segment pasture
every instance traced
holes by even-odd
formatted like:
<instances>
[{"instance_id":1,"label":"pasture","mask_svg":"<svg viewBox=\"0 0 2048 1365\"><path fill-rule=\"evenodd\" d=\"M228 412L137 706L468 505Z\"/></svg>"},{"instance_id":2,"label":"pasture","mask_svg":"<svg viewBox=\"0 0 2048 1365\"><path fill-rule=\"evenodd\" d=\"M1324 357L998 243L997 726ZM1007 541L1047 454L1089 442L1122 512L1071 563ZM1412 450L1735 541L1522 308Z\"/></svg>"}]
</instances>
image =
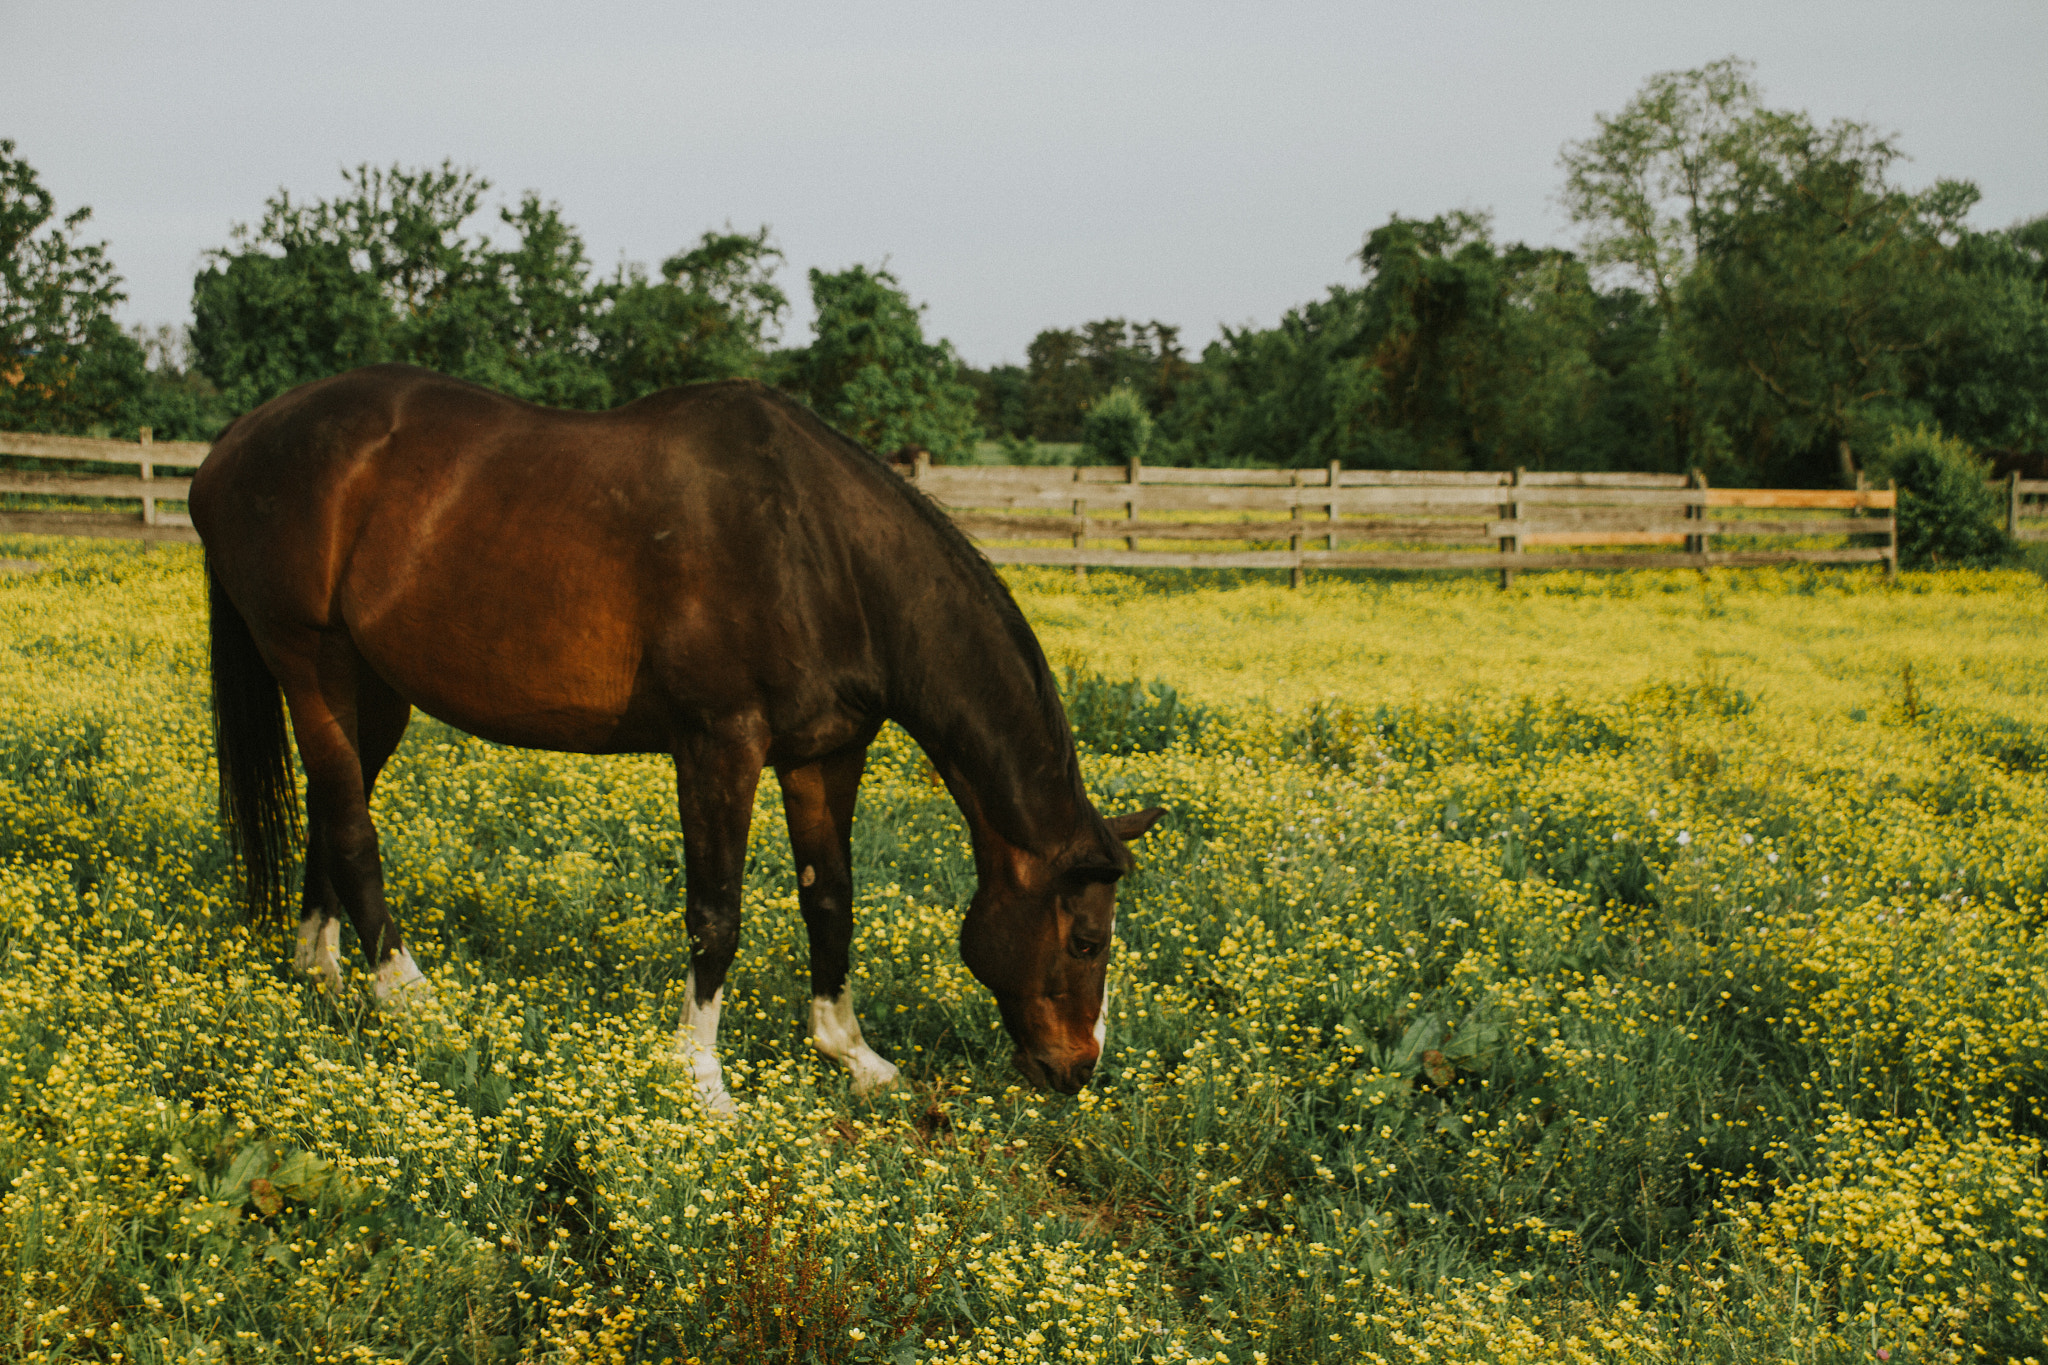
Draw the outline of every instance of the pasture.
<instances>
[{"instance_id":1,"label":"pasture","mask_svg":"<svg viewBox=\"0 0 2048 1365\"><path fill-rule=\"evenodd\" d=\"M2048 1236L2048 839L2048 595L2034 575L1799 570L1392 583L1008 573L1067 685L1092 789L1104 808L1169 807L1122 892L1108 1049L1094 1084L1070 1101L1021 1088L991 999L960 966L954 938L973 874L958 814L906 738L886 731L859 805L857 982L869 1038L912 1084L865 1102L805 1042L802 927L773 783L756 811L743 935L720 1039L738 1117L707 1120L668 1052L686 965L672 771L662 759L593 759L502 750L417 718L376 797L392 900L439 995L401 1018L325 996L291 972L291 925L245 923L214 824L202 582L197 550L16 538L0 554L47 567L0 579L0 1347L7 1360L1095 1361L1916 1361L2042 1358Z\"/></svg>"}]
</instances>

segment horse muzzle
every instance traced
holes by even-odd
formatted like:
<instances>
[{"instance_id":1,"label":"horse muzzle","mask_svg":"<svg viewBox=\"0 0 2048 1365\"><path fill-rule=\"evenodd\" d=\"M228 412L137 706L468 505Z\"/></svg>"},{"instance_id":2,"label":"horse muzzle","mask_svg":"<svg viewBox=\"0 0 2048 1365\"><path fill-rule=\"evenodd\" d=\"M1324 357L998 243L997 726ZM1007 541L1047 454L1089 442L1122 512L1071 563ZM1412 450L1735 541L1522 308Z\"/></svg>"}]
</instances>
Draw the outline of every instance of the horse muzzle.
<instances>
[{"instance_id":1,"label":"horse muzzle","mask_svg":"<svg viewBox=\"0 0 2048 1365\"><path fill-rule=\"evenodd\" d=\"M1099 1058L1099 1053L1091 1051L1085 1055L1062 1061L1054 1061L1038 1057L1020 1048L1014 1056L1015 1065L1034 1088L1070 1095L1078 1093L1089 1083Z\"/></svg>"}]
</instances>

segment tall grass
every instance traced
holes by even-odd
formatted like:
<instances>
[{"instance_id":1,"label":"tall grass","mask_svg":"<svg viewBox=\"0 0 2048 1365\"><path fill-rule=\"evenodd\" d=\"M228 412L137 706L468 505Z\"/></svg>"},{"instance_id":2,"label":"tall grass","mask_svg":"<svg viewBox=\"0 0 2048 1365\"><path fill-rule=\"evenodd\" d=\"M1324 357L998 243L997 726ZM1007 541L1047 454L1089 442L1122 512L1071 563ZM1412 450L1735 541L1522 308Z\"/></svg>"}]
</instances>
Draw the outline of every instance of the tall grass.
<instances>
[{"instance_id":1,"label":"tall grass","mask_svg":"<svg viewBox=\"0 0 2048 1365\"><path fill-rule=\"evenodd\" d=\"M1548 582L1506 594L1474 584L1183 585L1018 574L1019 596L1066 669L1091 783L1103 807L1168 806L1122 893L1108 1056L1088 1092L1053 1100L1015 1085L993 1003L959 964L954 938L973 874L958 816L907 739L886 731L860 805L858 986L869 1037L910 1084L866 1103L804 1041L804 940L773 790L756 811L743 939L722 1038L738 1118L708 1120L666 1054L686 958L672 780L663 762L519 753L418 720L376 797L392 898L440 992L431 1007L390 1018L294 978L286 926L244 922L212 821L198 564L189 553L10 541L51 568L0 587L0 1357L28 1360L1874 1360L2040 1358L2048 1005L2040 587L2023 575L1908 579L1899 592L1850 574Z\"/></svg>"}]
</instances>

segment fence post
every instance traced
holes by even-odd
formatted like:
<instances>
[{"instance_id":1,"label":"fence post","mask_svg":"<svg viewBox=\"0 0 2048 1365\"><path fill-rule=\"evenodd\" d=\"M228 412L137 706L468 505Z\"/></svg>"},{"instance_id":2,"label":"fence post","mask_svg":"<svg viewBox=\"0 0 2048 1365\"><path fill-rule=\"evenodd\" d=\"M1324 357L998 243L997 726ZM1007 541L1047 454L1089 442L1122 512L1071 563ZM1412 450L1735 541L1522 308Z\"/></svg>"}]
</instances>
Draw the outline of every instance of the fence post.
<instances>
[{"instance_id":1,"label":"fence post","mask_svg":"<svg viewBox=\"0 0 2048 1365\"><path fill-rule=\"evenodd\" d=\"M1141 482L1141 456L1134 455L1128 460L1127 473L1127 482L1131 487L1130 499L1125 503L1127 523L1138 521L1139 500L1138 486ZM1135 551L1138 547L1138 538L1133 535L1126 535L1125 542L1127 550Z\"/></svg>"},{"instance_id":2,"label":"fence post","mask_svg":"<svg viewBox=\"0 0 2048 1365\"><path fill-rule=\"evenodd\" d=\"M1514 535L1500 537L1499 546L1502 553L1519 556L1519 537ZM1516 502L1499 505L1500 519L1515 521L1520 519L1520 502ZM1503 567L1500 572L1500 586L1504 591L1511 585L1514 575L1514 569ZM1523 467L1516 467L1512 475L1511 486L1520 487L1524 472Z\"/></svg>"},{"instance_id":3,"label":"fence post","mask_svg":"<svg viewBox=\"0 0 2048 1365\"><path fill-rule=\"evenodd\" d=\"M1290 511L1290 518L1296 525L1289 541L1291 551L1295 557L1291 571L1290 586L1296 590L1302 586L1304 574L1300 559L1303 538L1300 532L1300 524L1304 518L1300 491L1303 485L1303 472L1297 469L1292 472L1292 486L1294 490L1294 499Z\"/></svg>"},{"instance_id":4,"label":"fence post","mask_svg":"<svg viewBox=\"0 0 2048 1365\"><path fill-rule=\"evenodd\" d=\"M139 428L139 443L141 447L139 466L141 479L146 482L153 480L153 464L150 458L150 448L153 444L153 428L146 426ZM142 519L145 525L153 526L157 523L156 500L146 494L142 499Z\"/></svg>"},{"instance_id":5,"label":"fence post","mask_svg":"<svg viewBox=\"0 0 2048 1365\"><path fill-rule=\"evenodd\" d=\"M2017 540L2020 529L2019 525L2022 499L2020 488L2020 474L2017 468L2008 474L2007 520L2007 531L2010 538Z\"/></svg>"},{"instance_id":6,"label":"fence post","mask_svg":"<svg viewBox=\"0 0 2048 1365\"><path fill-rule=\"evenodd\" d=\"M1887 487L1893 494L1893 502L1886 524L1887 535L1886 574L1887 582L1895 582L1898 570L1897 499L1897 479L1887 479Z\"/></svg>"},{"instance_id":7,"label":"fence post","mask_svg":"<svg viewBox=\"0 0 2048 1365\"><path fill-rule=\"evenodd\" d=\"M1688 535L1686 542L1686 553L1703 556L1707 553L1707 535L1703 532ZM1686 520L1702 520L1707 516L1708 509L1703 499L1697 502L1691 502L1686 505ZM1689 472L1688 488L1704 491L1709 487L1707 476L1695 468ZM1704 576L1708 571L1708 565L1703 562L1697 566Z\"/></svg>"},{"instance_id":8,"label":"fence post","mask_svg":"<svg viewBox=\"0 0 2048 1365\"><path fill-rule=\"evenodd\" d=\"M929 472L931 458L929 452L921 448L914 453L911 480L914 485L921 486L925 480L925 476Z\"/></svg>"},{"instance_id":9,"label":"fence post","mask_svg":"<svg viewBox=\"0 0 2048 1365\"><path fill-rule=\"evenodd\" d=\"M1072 538L1072 545L1077 551L1085 549L1086 529L1085 524L1074 531ZM1072 514L1078 519L1085 517L1086 505L1085 500L1077 497L1071 502ZM1087 565L1077 562L1075 566L1075 575L1078 580L1085 580L1087 576ZM1083 466L1076 465L1073 471L1073 481L1078 487L1083 481Z\"/></svg>"},{"instance_id":10,"label":"fence post","mask_svg":"<svg viewBox=\"0 0 2048 1365\"><path fill-rule=\"evenodd\" d=\"M1328 485L1331 492L1327 508L1327 519L1333 526L1327 538L1327 550L1332 551L1338 550L1339 538L1335 527L1339 519L1338 490L1340 486L1341 461L1333 460L1329 462L1328 475Z\"/></svg>"}]
</instances>

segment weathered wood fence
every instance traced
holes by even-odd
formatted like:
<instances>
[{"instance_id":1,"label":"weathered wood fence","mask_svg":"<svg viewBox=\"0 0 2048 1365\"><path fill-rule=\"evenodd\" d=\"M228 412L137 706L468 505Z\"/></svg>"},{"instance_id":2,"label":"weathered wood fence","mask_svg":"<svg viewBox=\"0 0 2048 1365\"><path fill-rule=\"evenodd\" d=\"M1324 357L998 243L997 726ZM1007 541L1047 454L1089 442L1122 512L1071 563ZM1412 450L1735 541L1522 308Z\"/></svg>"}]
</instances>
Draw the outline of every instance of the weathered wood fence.
<instances>
[{"instance_id":1,"label":"weathered wood fence","mask_svg":"<svg viewBox=\"0 0 2048 1365\"><path fill-rule=\"evenodd\" d=\"M0 432L0 455L36 460L40 469L0 469L0 493L59 499L74 506L45 509L0 508L0 532L197 542L190 518L182 512L162 509L161 502L185 502L192 472L204 459L210 447L207 443L154 443L146 429L140 442ZM139 512L126 504L139 503Z\"/></svg>"},{"instance_id":2,"label":"weathered wood fence","mask_svg":"<svg viewBox=\"0 0 2048 1365\"><path fill-rule=\"evenodd\" d=\"M1795 563L1876 563L1896 572L1895 494L1892 489L1818 490L1714 489L1701 476L1540 472L1454 473L1344 469L1254 470L1153 467L940 467L920 461L907 476L946 508L997 563L1075 566L1289 569L1297 586L1308 568L1480 569L1500 571L1504 585L1517 572L1548 569L1700 568Z\"/></svg>"},{"instance_id":3,"label":"weathered wood fence","mask_svg":"<svg viewBox=\"0 0 2048 1365\"><path fill-rule=\"evenodd\" d=\"M2048 540L2048 480L2025 480L2015 471L2004 482L2007 506L2006 529L2015 540L2026 541Z\"/></svg>"},{"instance_id":4,"label":"weathered wood fence","mask_svg":"<svg viewBox=\"0 0 2048 1365\"><path fill-rule=\"evenodd\" d=\"M1127 467L914 467L907 476L944 506L997 563L1109 567L1271 568L1291 570L1296 583L1308 568L1477 569L1513 573L1545 569L1709 567L1794 563L1877 563L1896 570L1895 495L1891 489L1773 490L1710 488L1699 476L1539 472L1449 473L1328 468L1286 471L1176 468L1133 463ZM208 452L205 443L136 442L0 432L0 454L35 466L0 470L0 494L19 495L0 511L0 531L172 541L197 539L182 509L191 474ZM2020 540L2048 540L2048 480L2003 480L2007 530ZM22 496L64 504L45 508L21 506Z\"/></svg>"}]
</instances>

